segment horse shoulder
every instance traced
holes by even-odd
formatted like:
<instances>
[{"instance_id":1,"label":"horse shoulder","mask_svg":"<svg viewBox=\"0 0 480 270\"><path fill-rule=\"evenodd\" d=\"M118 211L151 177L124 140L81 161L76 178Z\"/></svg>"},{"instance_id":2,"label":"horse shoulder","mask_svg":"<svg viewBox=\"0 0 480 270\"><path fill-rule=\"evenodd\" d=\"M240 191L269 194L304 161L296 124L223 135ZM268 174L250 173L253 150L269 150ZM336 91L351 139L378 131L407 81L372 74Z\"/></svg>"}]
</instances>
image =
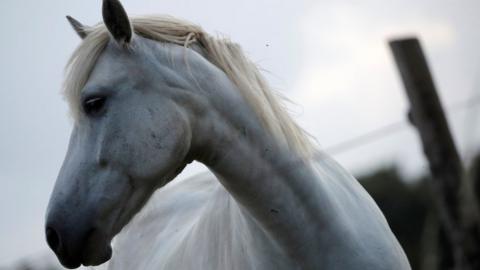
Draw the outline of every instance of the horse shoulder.
<instances>
[{"instance_id":1,"label":"horse shoulder","mask_svg":"<svg viewBox=\"0 0 480 270\"><path fill-rule=\"evenodd\" d=\"M325 269L338 269L339 263L344 265L342 269L410 269L407 257L390 228L382 212L373 199L354 177L343 168L335 161L326 156L322 156L314 165L319 179L323 188L325 199L330 206L331 226L327 227L329 237L324 244L326 252L321 256L325 257ZM331 264L332 268L327 267Z\"/></svg>"}]
</instances>

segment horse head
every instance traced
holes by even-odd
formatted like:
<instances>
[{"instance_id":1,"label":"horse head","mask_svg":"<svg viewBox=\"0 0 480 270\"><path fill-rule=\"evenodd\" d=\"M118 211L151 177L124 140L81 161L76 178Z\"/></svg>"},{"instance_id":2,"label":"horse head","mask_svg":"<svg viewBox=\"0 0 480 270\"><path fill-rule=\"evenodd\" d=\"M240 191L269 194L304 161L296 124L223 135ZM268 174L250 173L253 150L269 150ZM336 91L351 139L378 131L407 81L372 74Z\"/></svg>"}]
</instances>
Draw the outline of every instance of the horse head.
<instances>
[{"instance_id":1,"label":"horse head","mask_svg":"<svg viewBox=\"0 0 480 270\"><path fill-rule=\"evenodd\" d=\"M112 252L110 241L124 227L146 202L154 191L174 178L191 160L190 156L192 133L191 112L186 111L195 107L190 91L191 85L169 66L157 63L177 60L181 63L185 53L191 53L190 58L202 58L193 52L186 52L184 47L172 44L160 44L134 34L132 25L118 0L104 0L103 5L104 23L111 37L101 52L79 93L71 99L72 111L78 111L74 117L74 126L71 136L68 151L58 177L47 209L46 226L46 237L49 245L64 266L74 268L84 265L99 265L110 259ZM90 28L69 17L70 22L81 38L89 39Z\"/></svg>"}]
</instances>

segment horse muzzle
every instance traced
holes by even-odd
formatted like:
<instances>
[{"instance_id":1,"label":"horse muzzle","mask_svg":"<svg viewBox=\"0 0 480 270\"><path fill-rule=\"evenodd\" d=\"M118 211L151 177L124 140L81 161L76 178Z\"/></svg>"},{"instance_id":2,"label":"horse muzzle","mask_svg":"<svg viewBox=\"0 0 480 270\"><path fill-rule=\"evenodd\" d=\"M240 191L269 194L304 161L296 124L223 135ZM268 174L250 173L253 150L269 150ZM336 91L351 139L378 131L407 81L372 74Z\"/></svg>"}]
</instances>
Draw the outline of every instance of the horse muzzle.
<instances>
[{"instance_id":1,"label":"horse muzzle","mask_svg":"<svg viewBox=\"0 0 480 270\"><path fill-rule=\"evenodd\" d=\"M110 239L103 233L101 231L91 227L87 229L79 229L83 226L75 226L71 229L63 224L55 224L53 220L48 220L45 233L46 233L46 239L49 246L52 249L63 266L70 269L78 268L80 265L89 266L95 266L104 263L110 259L112 255L112 249L110 243Z\"/></svg>"}]
</instances>

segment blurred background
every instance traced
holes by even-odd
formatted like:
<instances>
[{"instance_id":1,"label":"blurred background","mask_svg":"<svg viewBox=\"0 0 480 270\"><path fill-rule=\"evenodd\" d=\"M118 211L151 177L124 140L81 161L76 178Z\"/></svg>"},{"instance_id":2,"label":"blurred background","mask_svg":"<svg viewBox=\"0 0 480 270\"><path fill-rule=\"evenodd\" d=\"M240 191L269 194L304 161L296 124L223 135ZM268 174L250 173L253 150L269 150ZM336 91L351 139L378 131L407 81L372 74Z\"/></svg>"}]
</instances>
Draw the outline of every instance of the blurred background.
<instances>
[{"instance_id":1,"label":"blurred background","mask_svg":"<svg viewBox=\"0 0 480 270\"><path fill-rule=\"evenodd\" d=\"M414 269L427 269L435 263L436 229L435 217L427 185L428 169L416 131L406 121L408 106L403 87L387 44L391 38L415 35L420 38L427 57L458 148L468 170L473 173L476 155L480 152L480 39L479 0L306 1L256 0L233 1L227 0L174 0L122 0L130 16L144 14L168 14L195 22L211 33L228 36L242 46L249 57L261 67L273 87L292 100L290 110L296 121L317 139L320 148L329 153L361 180L384 211L394 232L406 250ZM0 269L60 269L44 241L44 215L49 196L66 152L71 125L67 107L60 94L64 65L80 40L67 23L64 15L71 15L85 24L94 24L101 20L101 0L68 1L2 0L0 4L0 60L0 254ZM179 177L187 177L205 169L201 164L193 164Z\"/></svg>"}]
</instances>

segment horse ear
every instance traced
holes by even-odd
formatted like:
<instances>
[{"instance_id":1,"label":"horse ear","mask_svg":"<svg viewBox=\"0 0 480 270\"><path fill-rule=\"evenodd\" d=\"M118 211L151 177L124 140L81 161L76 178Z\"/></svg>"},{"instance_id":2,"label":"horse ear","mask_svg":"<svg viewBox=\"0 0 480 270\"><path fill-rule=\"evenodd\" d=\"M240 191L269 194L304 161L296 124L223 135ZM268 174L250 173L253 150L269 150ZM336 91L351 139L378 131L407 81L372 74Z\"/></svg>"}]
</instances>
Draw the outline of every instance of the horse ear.
<instances>
[{"instance_id":1,"label":"horse ear","mask_svg":"<svg viewBox=\"0 0 480 270\"><path fill-rule=\"evenodd\" d=\"M130 42L132 38L133 31L127 14L125 10L121 4L119 0L103 0L103 9L102 11L104 23L111 34L118 43L122 45Z\"/></svg>"},{"instance_id":2,"label":"horse ear","mask_svg":"<svg viewBox=\"0 0 480 270\"><path fill-rule=\"evenodd\" d=\"M66 16L67 19L72 27L82 40L83 39L87 36L87 34L86 29L89 27L85 26L81 23L72 17L70 16Z\"/></svg>"}]
</instances>

